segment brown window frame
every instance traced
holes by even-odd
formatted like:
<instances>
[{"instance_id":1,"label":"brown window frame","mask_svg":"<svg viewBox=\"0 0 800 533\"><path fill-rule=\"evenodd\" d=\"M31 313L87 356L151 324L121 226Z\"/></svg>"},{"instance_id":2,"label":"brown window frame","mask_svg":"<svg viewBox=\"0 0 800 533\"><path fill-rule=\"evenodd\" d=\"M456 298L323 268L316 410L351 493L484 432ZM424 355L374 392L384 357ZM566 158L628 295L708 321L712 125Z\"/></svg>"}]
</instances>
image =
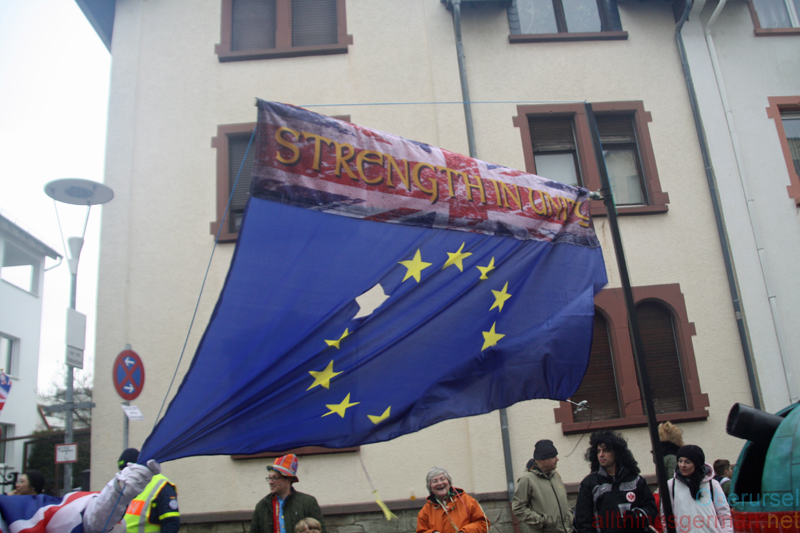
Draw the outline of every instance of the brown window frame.
<instances>
[{"instance_id":1,"label":"brown window frame","mask_svg":"<svg viewBox=\"0 0 800 533\"><path fill-rule=\"evenodd\" d=\"M225 214L231 193L230 184L231 175L229 171L230 165L229 142L231 137L237 137L251 134L257 126L256 122L218 125L216 136L211 139L211 147L216 149L216 219L210 223L210 234L216 236L219 231L218 243L236 242L239 232L231 229L231 213ZM332 115L332 118L350 122L350 115ZM255 139L250 149L251 154L255 154ZM220 225L225 215L225 225L220 232ZM245 179L251 180L253 176L246 176Z\"/></svg>"},{"instance_id":2,"label":"brown window frame","mask_svg":"<svg viewBox=\"0 0 800 533\"><path fill-rule=\"evenodd\" d=\"M621 415L619 419L600 420L585 422L573 422L573 404L563 401L554 410L556 424L561 422L563 435L591 432L602 429L617 429L647 426L647 417L643 412L623 291L619 288L606 288L595 297L596 310L607 320L618 391ZM653 301L662 305L671 312L686 395L687 411L656 414L657 421L695 421L708 419L709 396L701 391L691 337L696 335L695 325L688 320L684 297L678 284L633 287L633 295L635 304Z\"/></svg>"},{"instance_id":3,"label":"brown window frame","mask_svg":"<svg viewBox=\"0 0 800 533\"><path fill-rule=\"evenodd\" d=\"M519 43L542 42L573 41L616 40L627 40L629 33L618 28L612 28L615 24L609 11L609 6L607 0L597 0L599 14L601 25L601 32L569 32L562 0L552 0L554 13L556 18L557 33L535 33L531 34L513 33L509 34L509 43L514 44ZM616 11L616 5L612 8ZM614 18L618 20L618 14Z\"/></svg>"},{"instance_id":4,"label":"brown window frame","mask_svg":"<svg viewBox=\"0 0 800 533\"><path fill-rule=\"evenodd\" d=\"M221 0L221 42L215 46L215 52L220 62L252 60L321 55L344 54L348 52L348 45L353 44L353 37L347 34L346 13L346 0L336 0L337 22L337 43L324 45L302 46L292 46L292 21L291 0L276 0L276 47L271 49L232 51L232 42L233 0Z\"/></svg>"},{"instance_id":5,"label":"brown window frame","mask_svg":"<svg viewBox=\"0 0 800 533\"><path fill-rule=\"evenodd\" d=\"M754 34L759 37L770 36L781 36L800 35L800 27L772 28L762 28L753 0L747 0L747 4L754 24Z\"/></svg>"},{"instance_id":6,"label":"brown window frame","mask_svg":"<svg viewBox=\"0 0 800 533\"><path fill-rule=\"evenodd\" d=\"M356 452L360 450L360 446L341 448L337 449L317 446L307 446L276 452L265 452L254 454L234 454L230 456L232 460L245 460L265 458L274 458L283 456L289 454L294 454L299 457L311 455L317 455Z\"/></svg>"},{"instance_id":7,"label":"brown window frame","mask_svg":"<svg viewBox=\"0 0 800 533\"><path fill-rule=\"evenodd\" d=\"M219 232L218 243L235 242L238 237L238 231L231 230L229 212L225 220L225 224L220 232L220 225L224 217L230 195L229 150L229 140L231 136L239 136L245 134L251 134L255 129L258 123L250 123L228 124L218 126L216 136L212 138L211 147L216 149L217 168L216 173L217 178L216 193L216 207L217 219L210 224L210 233L215 236Z\"/></svg>"},{"instance_id":8,"label":"brown window frame","mask_svg":"<svg viewBox=\"0 0 800 533\"><path fill-rule=\"evenodd\" d=\"M790 183L787 187L788 194L790 198L794 199L796 206L800 206L800 177L795 169L788 142L782 120L782 112L800 112L800 96L791 96L789 97L769 97L768 100L770 105L766 108L768 117L774 119L784 157L787 167Z\"/></svg>"},{"instance_id":9,"label":"brown window frame","mask_svg":"<svg viewBox=\"0 0 800 533\"><path fill-rule=\"evenodd\" d=\"M601 187L599 173L584 103L566 104L521 105L517 106L517 116L513 117L513 123L520 131L526 169L527 172L536 174L533 147L529 125L529 118L536 116L543 117L557 115L572 116L573 120L576 146L581 169L581 185L591 191L598 191ZM617 206L618 215L638 215L666 213L668 209L669 197L667 193L662 191L648 125L653 119L641 101L592 103L593 112L597 115L608 113L632 113L645 189L646 205L626 206ZM607 212L602 200L591 200L590 205L592 216L606 216Z\"/></svg>"}]
</instances>

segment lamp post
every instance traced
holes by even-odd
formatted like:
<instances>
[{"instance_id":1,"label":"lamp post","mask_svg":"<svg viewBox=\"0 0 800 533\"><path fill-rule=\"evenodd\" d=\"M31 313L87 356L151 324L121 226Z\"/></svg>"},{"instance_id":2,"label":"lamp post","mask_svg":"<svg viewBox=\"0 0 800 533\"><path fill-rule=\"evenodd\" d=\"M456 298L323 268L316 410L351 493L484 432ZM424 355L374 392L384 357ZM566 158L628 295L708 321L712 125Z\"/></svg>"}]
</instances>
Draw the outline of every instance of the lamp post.
<instances>
[{"instance_id":1,"label":"lamp post","mask_svg":"<svg viewBox=\"0 0 800 533\"><path fill-rule=\"evenodd\" d=\"M83 351L85 339L85 316L77 313L76 308L78 266L90 212L92 206L106 203L114 197L112 189L100 183L78 178L65 178L52 181L45 185L45 193L55 201L87 207L82 236L68 238L68 263L71 276L70 305L67 316L67 327L66 382L65 403L61 406L51 406L48 411L65 411L65 443L73 443L73 414L75 409L94 407L91 401L75 405L73 395L73 385L74 367L83 368ZM64 493L69 492L72 488L72 463L64 463Z\"/></svg>"}]
</instances>

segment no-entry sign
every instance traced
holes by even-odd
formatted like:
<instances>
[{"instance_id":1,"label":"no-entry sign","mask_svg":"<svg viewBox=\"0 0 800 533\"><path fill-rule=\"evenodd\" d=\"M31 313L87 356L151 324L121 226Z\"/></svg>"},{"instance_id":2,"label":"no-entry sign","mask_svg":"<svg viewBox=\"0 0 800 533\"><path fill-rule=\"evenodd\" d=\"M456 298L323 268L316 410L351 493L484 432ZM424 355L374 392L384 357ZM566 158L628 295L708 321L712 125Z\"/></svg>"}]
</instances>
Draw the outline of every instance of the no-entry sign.
<instances>
[{"instance_id":1,"label":"no-entry sign","mask_svg":"<svg viewBox=\"0 0 800 533\"><path fill-rule=\"evenodd\" d=\"M139 396L144 386L145 380L145 372L143 364L137 353L131 350L123 350L115 359L112 370L114 386L118 394L125 400L129 401L133 400Z\"/></svg>"}]
</instances>

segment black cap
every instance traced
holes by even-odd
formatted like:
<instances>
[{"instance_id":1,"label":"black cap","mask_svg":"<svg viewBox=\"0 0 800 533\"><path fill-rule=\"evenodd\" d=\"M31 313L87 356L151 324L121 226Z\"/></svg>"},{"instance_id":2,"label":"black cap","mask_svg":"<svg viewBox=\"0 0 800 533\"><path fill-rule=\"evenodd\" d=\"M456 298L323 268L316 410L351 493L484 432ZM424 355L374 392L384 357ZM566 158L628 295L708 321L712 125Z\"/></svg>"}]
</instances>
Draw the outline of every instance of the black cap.
<instances>
[{"instance_id":1,"label":"black cap","mask_svg":"<svg viewBox=\"0 0 800 533\"><path fill-rule=\"evenodd\" d=\"M543 460L548 459L559 455L552 441L547 439L544 439L537 442L535 446L533 458L536 460Z\"/></svg>"},{"instance_id":2,"label":"black cap","mask_svg":"<svg viewBox=\"0 0 800 533\"><path fill-rule=\"evenodd\" d=\"M690 460L695 466L696 470L702 472L705 461L704 451L699 446L693 445L685 445L679 449L676 458L684 457Z\"/></svg>"},{"instance_id":3,"label":"black cap","mask_svg":"<svg viewBox=\"0 0 800 533\"><path fill-rule=\"evenodd\" d=\"M121 470L125 468L128 463L135 463L137 460L140 453L138 449L134 448L129 448L124 450L120 456L118 462L118 469Z\"/></svg>"}]
</instances>

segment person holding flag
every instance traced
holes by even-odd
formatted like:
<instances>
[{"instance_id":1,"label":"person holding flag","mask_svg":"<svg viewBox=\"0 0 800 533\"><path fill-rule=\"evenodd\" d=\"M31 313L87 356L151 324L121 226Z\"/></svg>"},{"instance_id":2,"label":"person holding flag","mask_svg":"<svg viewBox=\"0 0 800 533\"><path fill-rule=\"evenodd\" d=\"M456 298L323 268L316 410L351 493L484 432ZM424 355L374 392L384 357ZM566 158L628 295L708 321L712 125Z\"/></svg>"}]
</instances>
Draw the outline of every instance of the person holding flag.
<instances>
[{"instance_id":1,"label":"person holding flag","mask_svg":"<svg viewBox=\"0 0 800 533\"><path fill-rule=\"evenodd\" d=\"M148 484L153 477L162 470L156 460L150 460L147 465L130 464L112 478L100 492L72 492L61 498L44 494L30 495L0 495L0 527L4 533L31 533L45 531L49 533L108 533L112 531L122 533L125 524L119 524L128 505Z\"/></svg>"}]
</instances>

